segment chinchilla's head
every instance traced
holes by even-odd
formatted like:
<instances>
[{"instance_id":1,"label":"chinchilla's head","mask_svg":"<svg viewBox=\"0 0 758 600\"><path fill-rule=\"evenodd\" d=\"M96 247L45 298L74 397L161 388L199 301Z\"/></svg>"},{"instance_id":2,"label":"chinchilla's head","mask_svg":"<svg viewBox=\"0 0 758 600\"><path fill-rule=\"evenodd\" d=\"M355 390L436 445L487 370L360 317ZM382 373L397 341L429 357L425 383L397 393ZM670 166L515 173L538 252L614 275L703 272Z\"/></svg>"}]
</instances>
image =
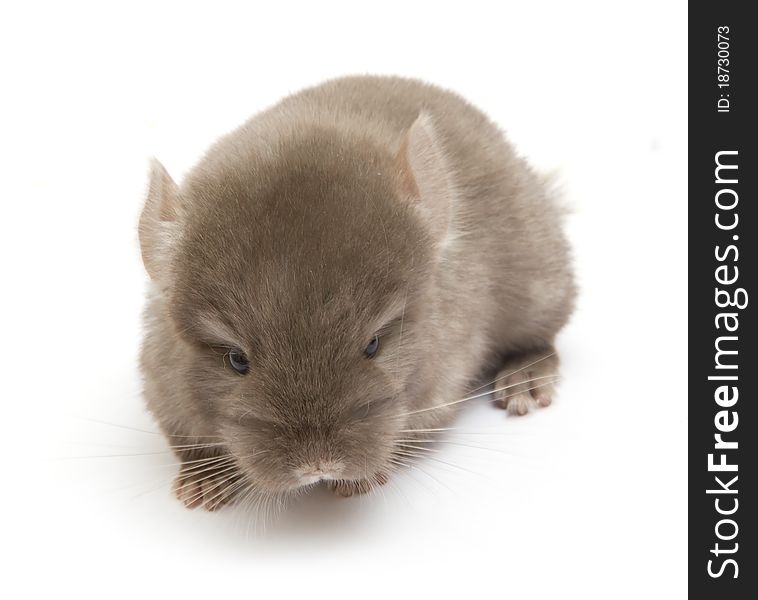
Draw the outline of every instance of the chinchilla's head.
<instances>
[{"instance_id":1,"label":"chinchilla's head","mask_svg":"<svg viewBox=\"0 0 758 600\"><path fill-rule=\"evenodd\" d=\"M415 375L435 351L434 329L440 327L434 278L450 225L451 193L443 156L428 116L421 114L409 128L398 148L381 148L366 138L359 139L325 128L293 132L253 158L235 150L234 136L219 143L178 188L160 164L154 162L148 196L138 231L144 264L160 297L163 317L170 322L181 359L151 355L156 367L189 384L191 413L204 420L203 429L221 437L243 472L263 490L282 493L324 479L351 480L369 479L390 469L395 445L414 407Z\"/></svg>"}]
</instances>

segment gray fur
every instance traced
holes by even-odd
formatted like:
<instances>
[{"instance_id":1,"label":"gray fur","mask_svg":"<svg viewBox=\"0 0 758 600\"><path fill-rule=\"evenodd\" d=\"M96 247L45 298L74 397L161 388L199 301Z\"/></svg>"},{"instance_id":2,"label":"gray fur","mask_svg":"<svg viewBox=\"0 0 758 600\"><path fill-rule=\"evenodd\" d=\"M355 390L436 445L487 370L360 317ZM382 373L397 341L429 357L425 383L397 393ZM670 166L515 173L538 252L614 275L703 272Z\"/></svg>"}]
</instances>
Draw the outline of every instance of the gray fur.
<instances>
[{"instance_id":1,"label":"gray fur","mask_svg":"<svg viewBox=\"0 0 758 600\"><path fill-rule=\"evenodd\" d=\"M176 452L184 460L230 454L236 467L261 493L284 494L299 487L308 473L324 473L357 491L386 478L402 430L444 426L459 405L406 414L460 400L486 370L525 365L552 352L553 340L572 312L575 290L560 211L540 180L486 116L453 93L410 79L366 76L336 79L290 96L215 143L179 188L157 162L139 227L143 258L152 280L141 363L148 406L174 444L221 440L224 446ZM532 400L546 405L550 393L524 393L500 400L515 412L523 414ZM252 368L244 377L231 369L223 354L229 346L246 351ZM558 364L554 355L523 374L550 374ZM371 360L362 352L375 332L381 332L380 352Z\"/></svg>"}]
</instances>

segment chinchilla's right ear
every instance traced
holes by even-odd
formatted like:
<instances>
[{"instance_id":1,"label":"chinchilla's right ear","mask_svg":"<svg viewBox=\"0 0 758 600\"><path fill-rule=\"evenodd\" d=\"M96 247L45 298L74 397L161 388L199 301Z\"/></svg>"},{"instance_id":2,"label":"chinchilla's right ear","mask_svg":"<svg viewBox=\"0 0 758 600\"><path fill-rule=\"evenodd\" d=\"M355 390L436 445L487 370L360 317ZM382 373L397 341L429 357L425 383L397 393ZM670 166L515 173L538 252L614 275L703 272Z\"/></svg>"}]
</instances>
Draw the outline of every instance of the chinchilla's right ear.
<instances>
[{"instance_id":1,"label":"chinchilla's right ear","mask_svg":"<svg viewBox=\"0 0 758 600\"><path fill-rule=\"evenodd\" d=\"M181 206L178 187L160 162L154 159L151 162L150 181L146 201L140 218L138 230L143 263L152 281L167 283L169 276L169 267L172 251L179 234L179 213Z\"/></svg>"},{"instance_id":2,"label":"chinchilla's right ear","mask_svg":"<svg viewBox=\"0 0 758 600\"><path fill-rule=\"evenodd\" d=\"M420 212L438 246L443 246L451 231L451 217L454 201L454 193L444 152L437 138L431 115L422 111L408 130L395 161L400 173L401 189L409 200Z\"/></svg>"}]
</instances>

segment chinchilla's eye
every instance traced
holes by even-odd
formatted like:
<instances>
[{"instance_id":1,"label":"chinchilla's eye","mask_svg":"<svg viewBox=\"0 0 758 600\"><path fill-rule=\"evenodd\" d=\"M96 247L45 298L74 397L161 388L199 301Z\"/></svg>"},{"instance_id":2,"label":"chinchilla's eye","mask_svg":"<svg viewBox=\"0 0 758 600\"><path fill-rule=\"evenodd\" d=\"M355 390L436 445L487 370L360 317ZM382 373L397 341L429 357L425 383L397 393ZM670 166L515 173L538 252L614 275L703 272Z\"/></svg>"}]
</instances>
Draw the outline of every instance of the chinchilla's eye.
<instances>
[{"instance_id":1,"label":"chinchilla's eye","mask_svg":"<svg viewBox=\"0 0 758 600\"><path fill-rule=\"evenodd\" d=\"M229 362L234 370L241 374L246 374L249 370L249 361L245 353L239 349L232 349L228 354Z\"/></svg>"},{"instance_id":2,"label":"chinchilla's eye","mask_svg":"<svg viewBox=\"0 0 758 600\"><path fill-rule=\"evenodd\" d=\"M367 358L373 358L378 351L379 347L379 336L375 334L367 346L364 352Z\"/></svg>"}]
</instances>

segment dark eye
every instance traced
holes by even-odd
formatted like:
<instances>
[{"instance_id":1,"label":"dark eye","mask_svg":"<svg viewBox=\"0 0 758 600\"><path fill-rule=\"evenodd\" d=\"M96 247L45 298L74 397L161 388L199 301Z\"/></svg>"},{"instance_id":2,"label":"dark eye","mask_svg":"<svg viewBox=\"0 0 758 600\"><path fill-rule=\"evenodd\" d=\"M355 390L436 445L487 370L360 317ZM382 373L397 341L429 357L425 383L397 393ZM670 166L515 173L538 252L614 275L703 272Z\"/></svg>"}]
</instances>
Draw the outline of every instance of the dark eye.
<instances>
[{"instance_id":1,"label":"dark eye","mask_svg":"<svg viewBox=\"0 0 758 600\"><path fill-rule=\"evenodd\" d=\"M364 351L365 355L369 358L373 358L376 354L379 348L379 336L375 334Z\"/></svg>"},{"instance_id":2,"label":"dark eye","mask_svg":"<svg viewBox=\"0 0 758 600\"><path fill-rule=\"evenodd\" d=\"M241 374L246 374L249 369L249 361L245 353L239 349L232 349L228 354L228 358L232 368Z\"/></svg>"}]
</instances>

